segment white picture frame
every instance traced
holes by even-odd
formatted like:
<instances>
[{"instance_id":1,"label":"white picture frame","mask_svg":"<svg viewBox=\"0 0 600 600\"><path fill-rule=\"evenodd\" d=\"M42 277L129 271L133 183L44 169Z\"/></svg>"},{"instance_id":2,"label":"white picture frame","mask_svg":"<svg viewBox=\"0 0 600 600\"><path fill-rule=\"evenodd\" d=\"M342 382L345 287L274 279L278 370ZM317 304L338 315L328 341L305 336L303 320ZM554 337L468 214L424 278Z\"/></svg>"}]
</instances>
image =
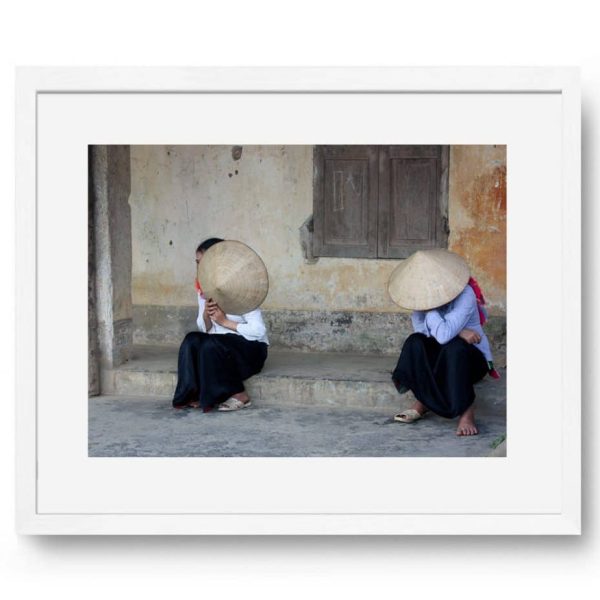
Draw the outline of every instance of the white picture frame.
<instances>
[{"instance_id":1,"label":"white picture frame","mask_svg":"<svg viewBox=\"0 0 600 600\"><path fill-rule=\"evenodd\" d=\"M576 535L581 533L581 296L580 89L578 68L477 68L20 68L17 74L17 302L17 484L16 517L18 532L26 534L515 534ZM48 290L56 279L52 259L70 256L86 242L85 208L75 208L81 185L83 148L98 143L219 143L217 128L203 136L183 126L198 102L217 97L224 102L259 96L272 103L273 119L285 124L276 104L293 100L299 120L306 99L359 97L368 103L384 100L389 107L419 97L413 117L439 129L437 143L507 143L498 127L503 126L508 139L508 354L510 366L508 400L509 455L492 463L485 459L89 459L80 442L87 430L85 381L88 373L69 335L88 339L80 318L88 313L82 291L87 285L87 260L61 266L57 275L64 302L49 316ZM189 486L189 475L201 473L205 482L226 486L251 472L257 498L247 511L232 503L223 510L194 510L194 502L176 506L158 493L159 486ZM298 143L303 135L290 130L268 131L257 140L257 129L237 130L241 143ZM48 147L55 145L54 160L67 159L77 182L64 181L64 198L56 196ZM276 482L292 473L299 486L295 504L282 496L271 503L259 498L262 488L277 496ZM369 137L367 124L335 138L310 139L314 143L362 143ZM420 140L407 121L405 138L377 139L385 143L431 143L431 130ZM470 131L469 115L490 101L489 130L480 123ZM451 106L459 122L419 114L436 107ZM141 116L137 138L116 121L136 113ZM73 134L80 142L71 158L60 152ZM337 497L328 486L334 472L346 498ZM89 116L77 126L78 102L99 102L80 112ZM542 418L543 432L523 425L535 414ZM60 389L57 356L69 367ZM102 127L85 137L91 113ZM551 383L535 375L541 365L548 365ZM55 316L65 335L47 334ZM49 114L73 115L59 123L46 121ZM398 482L395 460L402 461L402 488ZM525 115L539 115L540 122L523 121ZM134 477L140 496L126 485ZM445 495L426 507L422 499ZM453 497L458 488L467 488L464 497ZM236 487L223 488L225 496L235 493ZM535 162L547 151L545 166ZM60 320L72 313L74 325ZM537 139L539 154L531 151ZM547 143L539 137L547 130Z\"/></svg>"}]
</instances>

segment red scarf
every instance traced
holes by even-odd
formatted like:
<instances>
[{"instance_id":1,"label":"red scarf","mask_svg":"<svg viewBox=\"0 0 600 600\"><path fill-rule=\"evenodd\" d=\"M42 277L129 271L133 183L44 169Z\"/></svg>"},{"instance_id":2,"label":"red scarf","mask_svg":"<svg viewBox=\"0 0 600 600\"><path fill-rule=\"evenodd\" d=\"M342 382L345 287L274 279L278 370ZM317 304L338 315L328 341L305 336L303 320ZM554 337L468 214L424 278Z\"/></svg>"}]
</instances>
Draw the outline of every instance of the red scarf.
<instances>
[{"instance_id":1,"label":"red scarf","mask_svg":"<svg viewBox=\"0 0 600 600\"><path fill-rule=\"evenodd\" d=\"M470 277L468 283L474 291L476 298L480 321L481 326L486 323L487 317L487 312L484 307L485 303L486 305L485 299L477 281L472 277Z\"/></svg>"},{"instance_id":2,"label":"red scarf","mask_svg":"<svg viewBox=\"0 0 600 600\"><path fill-rule=\"evenodd\" d=\"M479 313L480 323L482 325L486 322L487 318L487 314L486 310L484 306L486 302L480 287L475 279L471 277L468 282L468 285L470 285L474 292L476 297L478 310ZM500 379L500 374L494 367L493 363L488 360L488 373L492 378L496 379Z\"/></svg>"},{"instance_id":3,"label":"red scarf","mask_svg":"<svg viewBox=\"0 0 600 600\"><path fill-rule=\"evenodd\" d=\"M205 298L199 281L196 277L195 280L195 288L199 296L204 299Z\"/></svg>"}]
</instances>

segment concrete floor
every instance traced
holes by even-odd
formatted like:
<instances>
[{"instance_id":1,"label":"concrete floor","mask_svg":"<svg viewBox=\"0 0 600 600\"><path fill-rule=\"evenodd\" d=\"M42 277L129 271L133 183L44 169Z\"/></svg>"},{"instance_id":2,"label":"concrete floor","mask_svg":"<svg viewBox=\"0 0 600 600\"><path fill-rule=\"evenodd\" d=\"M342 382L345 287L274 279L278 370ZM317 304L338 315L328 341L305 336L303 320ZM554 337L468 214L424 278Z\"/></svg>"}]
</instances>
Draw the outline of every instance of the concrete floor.
<instances>
[{"instance_id":1,"label":"concrete floor","mask_svg":"<svg viewBox=\"0 0 600 600\"><path fill-rule=\"evenodd\" d=\"M198 410L173 410L168 398L99 396L89 399L89 455L93 457L219 457L227 456L260 457L361 456L382 457L423 456L436 457L505 455L504 445L494 451L494 446L506 433L506 420L504 406L499 410L484 408L478 420L481 435L465 438L455 436L456 422L431 415L412 425L394 423L389 409L316 406L255 406L233 413L203 413Z\"/></svg>"}]
</instances>

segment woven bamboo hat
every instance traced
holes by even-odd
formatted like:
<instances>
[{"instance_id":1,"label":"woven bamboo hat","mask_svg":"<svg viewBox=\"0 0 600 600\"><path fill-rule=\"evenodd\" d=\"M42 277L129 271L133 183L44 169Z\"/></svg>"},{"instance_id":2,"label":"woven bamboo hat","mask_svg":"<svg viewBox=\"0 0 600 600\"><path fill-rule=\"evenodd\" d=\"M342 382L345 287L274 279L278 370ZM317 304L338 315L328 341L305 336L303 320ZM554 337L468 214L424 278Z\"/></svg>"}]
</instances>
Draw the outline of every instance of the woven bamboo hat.
<instances>
[{"instance_id":1,"label":"woven bamboo hat","mask_svg":"<svg viewBox=\"0 0 600 600\"><path fill-rule=\"evenodd\" d=\"M261 258L251 248L239 241L228 240L215 244L205 251L198 265L197 274L204 296L213 299L225 313L239 315L252 311L262 304L267 295L269 286L267 270Z\"/></svg>"},{"instance_id":2,"label":"woven bamboo hat","mask_svg":"<svg viewBox=\"0 0 600 600\"><path fill-rule=\"evenodd\" d=\"M388 285L388 291L393 301L403 308L413 310L427 310L441 306L449 302L458 296L468 282L470 275L470 270L465 260L457 254L441 249L430 249L416 252L398 266L391 274Z\"/></svg>"}]
</instances>

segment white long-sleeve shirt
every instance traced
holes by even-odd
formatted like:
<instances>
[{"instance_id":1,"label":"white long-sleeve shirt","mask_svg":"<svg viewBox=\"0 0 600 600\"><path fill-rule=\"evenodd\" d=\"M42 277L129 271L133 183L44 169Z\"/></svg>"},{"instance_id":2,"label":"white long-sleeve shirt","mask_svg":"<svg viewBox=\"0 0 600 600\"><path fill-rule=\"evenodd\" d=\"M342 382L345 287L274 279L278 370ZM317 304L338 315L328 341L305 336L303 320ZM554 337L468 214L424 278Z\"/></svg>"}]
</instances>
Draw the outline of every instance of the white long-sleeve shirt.
<instances>
[{"instance_id":1,"label":"white long-sleeve shirt","mask_svg":"<svg viewBox=\"0 0 600 600\"><path fill-rule=\"evenodd\" d=\"M412 323L415 332L424 334L429 337L433 337L441 344L447 343L459 334L463 329L467 328L477 332L481 338L479 343L474 344L483 354L488 361L493 361L489 341L481 326L476 297L474 292L470 285L466 285L462 292L453 300L440 308L427 311L412 311Z\"/></svg>"},{"instance_id":2,"label":"white long-sleeve shirt","mask_svg":"<svg viewBox=\"0 0 600 600\"><path fill-rule=\"evenodd\" d=\"M206 300L198 293L198 299L199 311L197 320L197 324L200 331L212 334L236 334L241 335L249 341L257 341L269 344L266 327L260 309L256 309L242 315L238 315L226 314L226 318L237 323L237 331L226 328L211 320L212 325L209 331L207 332L203 317Z\"/></svg>"}]
</instances>

